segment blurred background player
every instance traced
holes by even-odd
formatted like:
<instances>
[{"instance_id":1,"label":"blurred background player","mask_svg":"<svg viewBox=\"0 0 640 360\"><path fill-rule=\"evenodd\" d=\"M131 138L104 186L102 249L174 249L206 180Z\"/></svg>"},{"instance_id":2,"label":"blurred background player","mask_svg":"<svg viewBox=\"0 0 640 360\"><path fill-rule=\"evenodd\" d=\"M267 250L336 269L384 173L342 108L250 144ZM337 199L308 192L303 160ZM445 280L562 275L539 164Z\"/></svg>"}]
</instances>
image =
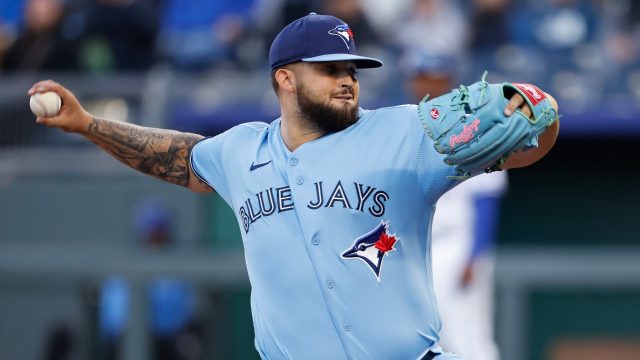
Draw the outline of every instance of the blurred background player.
<instances>
[{"instance_id":1,"label":"blurred background player","mask_svg":"<svg viewBox=\"0 0 640 360\"><path fill-rule=\"evenodd\" d=\"M493 252L499 218L501 199L507 187L507 173L502 171L477 176L464 182L448 192L439 199L433 222L432 243L432 258L435 290L443 328L440 333L442 345L466 359L481 360L498 360L499 353L494 340L493 307L494 275L495 258ZM407 71L407 91L417 103L427 94L436 97L448 92L458 81L455 75L456 62L453 56L416 50L405 53L402 63Z\"/></svg>"},{"instance_id":2,"label":"blurred background player","mask_svg":"<svg viewBox=\"0 0 640 360\"><path fill-rule=\"evenodd\" d=\"M507 187L507 172L495 172L477 176L463 183L447 193L438 201L433 223L432 244L434 283L437 300L443 326L440 334L442 344L466 359L483 360L497 360L500 356L494 340L494 314L493 310L495 257L493 252L499 219L501 199Z\"/></svg>"},{"instance_id":3,"label":"blurred background player","mask_svg":"<svg viewBox=\"0 0 640 360\"><path fill-rule=\"evenodd\" d=\"M202 340L194 317L195 307L195 291L190 283L169 276L157 276L149 280L146 290L146 300L149 304L149 326L151 330L152 358L156 360L189 360L201 358ZM130 311L131 295L131 287L123 277L115 275L105 279L100 292L99 328L103 360L113 360L122 359L122 345L129 317L133 316ZM169 207L162 201L150 198L142 201L136 206L133 219L136 237L142 247L149 251L164 252L169 251L175 244L173 215ZM189 342L189 346L184 345L185 340Z\"/></svg>"}]
</instances>

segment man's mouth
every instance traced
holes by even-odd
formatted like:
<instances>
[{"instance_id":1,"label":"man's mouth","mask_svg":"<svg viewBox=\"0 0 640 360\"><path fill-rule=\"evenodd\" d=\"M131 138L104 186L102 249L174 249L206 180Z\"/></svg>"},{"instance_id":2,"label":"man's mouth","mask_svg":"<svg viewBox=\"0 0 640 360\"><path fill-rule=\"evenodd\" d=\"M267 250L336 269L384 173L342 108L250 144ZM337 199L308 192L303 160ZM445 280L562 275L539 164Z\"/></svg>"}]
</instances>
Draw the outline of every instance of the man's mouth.
<instances>
[{"instance_id":1,"label":"man's mouth","mask_svg":"<svg viewBox=\"0 0 640 360\"><path fill-rule=\"evenodd\" d=\"M346 101L350 101L353 100L353 95L349 94L342 94L334 96L335 99Z\"/></svg>"}]
</instances>

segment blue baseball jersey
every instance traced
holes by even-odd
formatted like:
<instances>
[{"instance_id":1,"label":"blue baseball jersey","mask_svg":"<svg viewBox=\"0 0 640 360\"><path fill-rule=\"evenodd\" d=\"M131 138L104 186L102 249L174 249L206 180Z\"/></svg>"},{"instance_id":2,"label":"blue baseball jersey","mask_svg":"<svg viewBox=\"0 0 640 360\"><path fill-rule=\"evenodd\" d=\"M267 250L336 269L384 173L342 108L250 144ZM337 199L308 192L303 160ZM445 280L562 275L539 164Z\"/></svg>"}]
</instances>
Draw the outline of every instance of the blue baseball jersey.
<instances>
[{"instance_id":1,"label":"blue baseball jersey","mask_svg":"<svg viewBox=\"0 0 640 360\"><path fill-rule=\"evenodd\" d=\"M191 165L194 172L216 190L232 208L240 225L249 277L252 285L251 302L257 349L263 359L418 359L429 350L440 352L437 342L441 326L435 300L430 263L430 228L436 200L455 183L446 176L455 175L455 169L445 164L422 127L415 104L371 110L361 110L358 122L346 129L303 144L294 151L289 151L281 136L281 121L241 124L220 135L200 141L192 150Z\"/></svg>"}]
</instances>

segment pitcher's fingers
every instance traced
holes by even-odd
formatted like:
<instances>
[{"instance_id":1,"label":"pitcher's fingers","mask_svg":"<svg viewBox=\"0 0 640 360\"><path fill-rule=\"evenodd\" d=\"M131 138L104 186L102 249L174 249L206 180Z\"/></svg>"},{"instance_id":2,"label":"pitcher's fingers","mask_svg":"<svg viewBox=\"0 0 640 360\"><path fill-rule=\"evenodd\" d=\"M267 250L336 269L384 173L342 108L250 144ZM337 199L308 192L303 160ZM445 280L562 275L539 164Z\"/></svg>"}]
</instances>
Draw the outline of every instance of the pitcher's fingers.
<instances>
[{"instance_id":1,"label":"pitcher's fingers","mask_svg":"<svg viewBox=\"0 0 640 360\"><path fill-rule=\"evenodd\" d=\"M61 98L63 104L69 101L73 97L72 93L60 84L52 80L41 81L36 83L29 89L28 94L32 95L36 93L42 93L50 91L56 92Z\"/></svg>"},{"instance_id":2,"label":"pitcher's fingers","mask_svg":"<svg viewBox=\"0 0 640 360\"><path fill-rule=\"evenodd\" d=\"M29 95L33 95L37 92L41 92L54 91L62 89L61 85L56 82L52 80L48 79L48 80L39 81L32 85L28 92Z\"/></svg>"},{"instance_id":3,"label":"pitcher's fingers","mask_svg":"<svg viewBox=\"0 0 640 360\"><path fill-rule=\"evenodd\" d=\"M510 116L520 107L524 104L524 99L520 94L516 93L516 94L512 96L509 102L505 108L504 113L506 116Z\"/></svg>"},{"instance_id":4,"label":"pitcher's fingers","mask_svg":"<svg viewBox=\"0 0 640 360\"><path fill-rule=\"evenodd\" d=\"M70 91L60 84L52 80L46 80L35 83L29 90L28 92L31 96L32 94L45 92L52 91L58 94L61 98L61 112L66 110L65 104L73 104L77 102L77 100L71 91Z\"/></svg>"},{"instance_id":5,"label":"pitcher's fingers","mask_svg":"<svg viewBox=\"0 0 640 360\"><path fill-rule=\"evenodd\" d=\"M49 127L54 127L56 126L55 122L54 117L37 117L36 119L36 123L42 125Z\"/></svg>"},{"instance_id":6,"label":"pitcher's fingers","mask_svg":"<svg viewBox=\"0 0 640 360\"><path fill-rule=\"evenodd\" d=\"M532 114L532 110L531 109L528 105L529 104L525 104L520 110L524 116L525 115L527 118L531 118Z\"/></svg>"}]
</instances>

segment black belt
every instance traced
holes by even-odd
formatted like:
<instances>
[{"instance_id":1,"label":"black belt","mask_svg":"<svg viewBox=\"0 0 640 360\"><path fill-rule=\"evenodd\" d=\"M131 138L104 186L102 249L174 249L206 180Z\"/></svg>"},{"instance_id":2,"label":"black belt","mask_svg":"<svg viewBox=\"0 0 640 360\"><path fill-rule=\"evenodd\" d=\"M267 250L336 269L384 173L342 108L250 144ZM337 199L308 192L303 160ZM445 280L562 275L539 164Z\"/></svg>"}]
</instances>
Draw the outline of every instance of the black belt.
<instances>
[{"instance_id":1,"label":"black belt","mask_svg":"<svg viewBox=\"0 0 640 360\"><path fill-rule=\"evenodd\" d=\"M433 351L429 351L420 359L423 360L430 360L434 359L437 354L432 352Z\"/></svg>"}]
</instances>

